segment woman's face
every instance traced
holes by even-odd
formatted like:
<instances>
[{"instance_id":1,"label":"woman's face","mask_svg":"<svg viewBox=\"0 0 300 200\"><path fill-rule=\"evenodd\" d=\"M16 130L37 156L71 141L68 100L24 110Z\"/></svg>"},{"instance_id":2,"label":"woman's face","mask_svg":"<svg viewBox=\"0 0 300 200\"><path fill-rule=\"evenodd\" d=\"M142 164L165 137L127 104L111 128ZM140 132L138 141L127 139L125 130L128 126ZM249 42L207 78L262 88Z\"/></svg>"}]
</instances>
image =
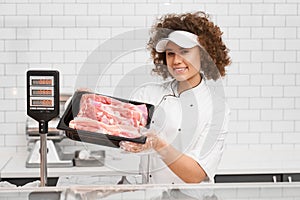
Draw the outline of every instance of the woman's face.
<instances>
[{"instance_id":1,"label":"woman's face","mask_svg":"<svg viewBox=\"0 0 300 200\"><path fill-rule=\"evenodd\" d=\"M194 80L198 80L199 76L200 66L200 51L198 46L196 46L192 48L183 48L170 41L167 45L166 48L166 59L168 70L173 77L178 81L187 81L191 83L192 84Z\"/></svg>"}]
</instances>

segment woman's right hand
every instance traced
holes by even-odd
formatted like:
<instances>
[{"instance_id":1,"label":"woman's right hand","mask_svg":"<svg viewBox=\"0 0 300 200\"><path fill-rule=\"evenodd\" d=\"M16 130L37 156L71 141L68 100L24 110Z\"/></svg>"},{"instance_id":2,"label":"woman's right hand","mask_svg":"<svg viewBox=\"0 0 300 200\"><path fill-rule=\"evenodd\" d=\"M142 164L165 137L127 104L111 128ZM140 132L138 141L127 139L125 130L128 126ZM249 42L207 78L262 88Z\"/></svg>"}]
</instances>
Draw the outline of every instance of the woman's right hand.
<instances>
[{"instance_id":1,"label":"woman's right hand","mask_svg":"<svg viewBox=\"0 0 300 200\"><path fill-rule=\"evenodd\" d=\"M147 137L145 144L136 143L127 141L121 141L119 145L120 145L120 148L126 151L130 152L137 153L148 150L153 149L156 151L158 151L165 146L167 146L167 143L163 140L156 134L153 132L149 132L144 135Z\"/></svg>"}]
</instances>

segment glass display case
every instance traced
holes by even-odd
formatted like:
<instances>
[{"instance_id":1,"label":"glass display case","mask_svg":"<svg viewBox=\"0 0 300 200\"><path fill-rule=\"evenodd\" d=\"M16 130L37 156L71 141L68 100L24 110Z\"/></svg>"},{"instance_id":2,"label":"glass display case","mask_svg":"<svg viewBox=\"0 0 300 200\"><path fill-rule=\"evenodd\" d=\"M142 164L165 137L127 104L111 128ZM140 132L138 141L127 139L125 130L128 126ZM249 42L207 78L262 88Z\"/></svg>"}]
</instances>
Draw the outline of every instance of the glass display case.
<instances>
[{"instance_id":1,"label":"glass display case","mask_svg":"<svg viewBox=\"0 0 300 200\"><path fill-rule=\"evenodd\" d=\"M174 185L150 185L138 184L134 185L130 184L104 185L82 185L53 187L43 187L33 188L29 187L21 188L0 188L0 199L11 200L19 200L23 199L36 200L44 199L59 200L94 200L98 199L113 200L165 200L169 199L184 200L202 200L267 200L273 199L280 200L293 200L300 199L300 183L218 183L216 184L196 184Z\"/></svg>"}]
</instances>

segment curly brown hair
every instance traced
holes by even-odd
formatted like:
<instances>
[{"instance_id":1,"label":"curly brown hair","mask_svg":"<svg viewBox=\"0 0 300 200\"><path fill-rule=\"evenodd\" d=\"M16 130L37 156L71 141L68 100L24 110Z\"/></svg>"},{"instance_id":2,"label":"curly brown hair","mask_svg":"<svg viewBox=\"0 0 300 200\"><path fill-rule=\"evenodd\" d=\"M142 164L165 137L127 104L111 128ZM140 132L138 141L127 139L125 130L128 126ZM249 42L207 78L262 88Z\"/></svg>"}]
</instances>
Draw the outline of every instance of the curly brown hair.
<instances>
[{"instance_id":1,"label":"curly brown hair","mask_svg":"<svg viewBox=\"0 0 300 200\"><path fill-rule=\"evenodd\" d=\"M230 58L228 54L229 50L228 49L223 42L221 37L223 33L221 31L219 27L209 20L209 16L203 12L194 12L196 13L172 14L168 14L161 17L154 25L151 30L152 35L148 43L148 47L151 52L151 56L155 65L155 67L152 71L163 77L165 79L171 76L166 66L166 53L160 53L155 50L155 46L160 39L168 36L172 31L179 30L187 31L199 36L198 37L198 41L205 49L200 48L201 64L201 68L204 73L206 78L215 80L222 76L226 76L225 67L231 63Z\"/></svg>"}]
</instances>

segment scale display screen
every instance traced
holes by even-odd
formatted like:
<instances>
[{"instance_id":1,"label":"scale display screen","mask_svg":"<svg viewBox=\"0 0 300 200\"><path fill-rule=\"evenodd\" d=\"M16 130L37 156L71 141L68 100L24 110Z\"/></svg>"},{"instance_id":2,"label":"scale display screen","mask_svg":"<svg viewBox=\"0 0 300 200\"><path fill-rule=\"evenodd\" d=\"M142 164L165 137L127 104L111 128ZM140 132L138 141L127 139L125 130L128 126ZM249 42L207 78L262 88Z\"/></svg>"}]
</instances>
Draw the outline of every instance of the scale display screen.
<instances>
[{"instance_id":1,"label":"scale display screen","mask_svg":"<svg viewBox=\"0 0 300 200\"><path fill-rule=\"evenodd\" d=\"M53 97L45 98L35 97L31 97L30 100L31 101L30 104L31 109L44 109L42 108L47 109L54 109L54 99Z\"/></svg>"},{"instance_id":2,"label":"scale display screen","mask_svg":"<svg viewBox=\"0 0 300 200\"><path fill-rule=\"evenodd\" d=\"M52 90L41 90L43 89L35 90L33 89L32 91L31 89L32 95L39 95L44 96L42 95L48 96L53 94Z\"/></svg>"},{"instance_id":3,"label":"scale display screen","mask_svg":"<svg viewBox=\"0 0 300 200\"><path fill-rule=\"evenodd\" d=\"M54 94L54 92L53 87L31 87L30 91L30 95L33 96L53 96Z\"/></svg>"},{"instance_id":4,"label":"scale display screen","mask_svg":"<svg viewBox=\"0 0 300 200\"><path fill-rule=\"evenodd\" d=\"M50 77L47 77L43 76L45 77L39 76L33 76L35 77L30 77L30 82L32 86L54 86L54 77L48 76Z\"/></svg>"},{"instance_id":5,"label":"scale display screen","mask_svg":"<svg viewBox=\"0 0 300 200\"><path fill-rule=\"evenodd\" d=\"M50 117L55 115L59 113L59 75L58 71L51 70L47 71L42 71L44 70L38 71L32 70L27 72L27 114L35 119L50 119Z\"/></svg>"},{"instance_id":6,"label":"scale display screen","mask_svg":"<svg viewBox=\"0 0 300 200\"><path fill-rule=\"evenodd\" d=\"M45 75L43 76L35 76L33 75L29 77L29 79L30 103L30 109L33 110L54 110L54 95L55 85L54 76Z\"/></svg>"}]
</instances>

